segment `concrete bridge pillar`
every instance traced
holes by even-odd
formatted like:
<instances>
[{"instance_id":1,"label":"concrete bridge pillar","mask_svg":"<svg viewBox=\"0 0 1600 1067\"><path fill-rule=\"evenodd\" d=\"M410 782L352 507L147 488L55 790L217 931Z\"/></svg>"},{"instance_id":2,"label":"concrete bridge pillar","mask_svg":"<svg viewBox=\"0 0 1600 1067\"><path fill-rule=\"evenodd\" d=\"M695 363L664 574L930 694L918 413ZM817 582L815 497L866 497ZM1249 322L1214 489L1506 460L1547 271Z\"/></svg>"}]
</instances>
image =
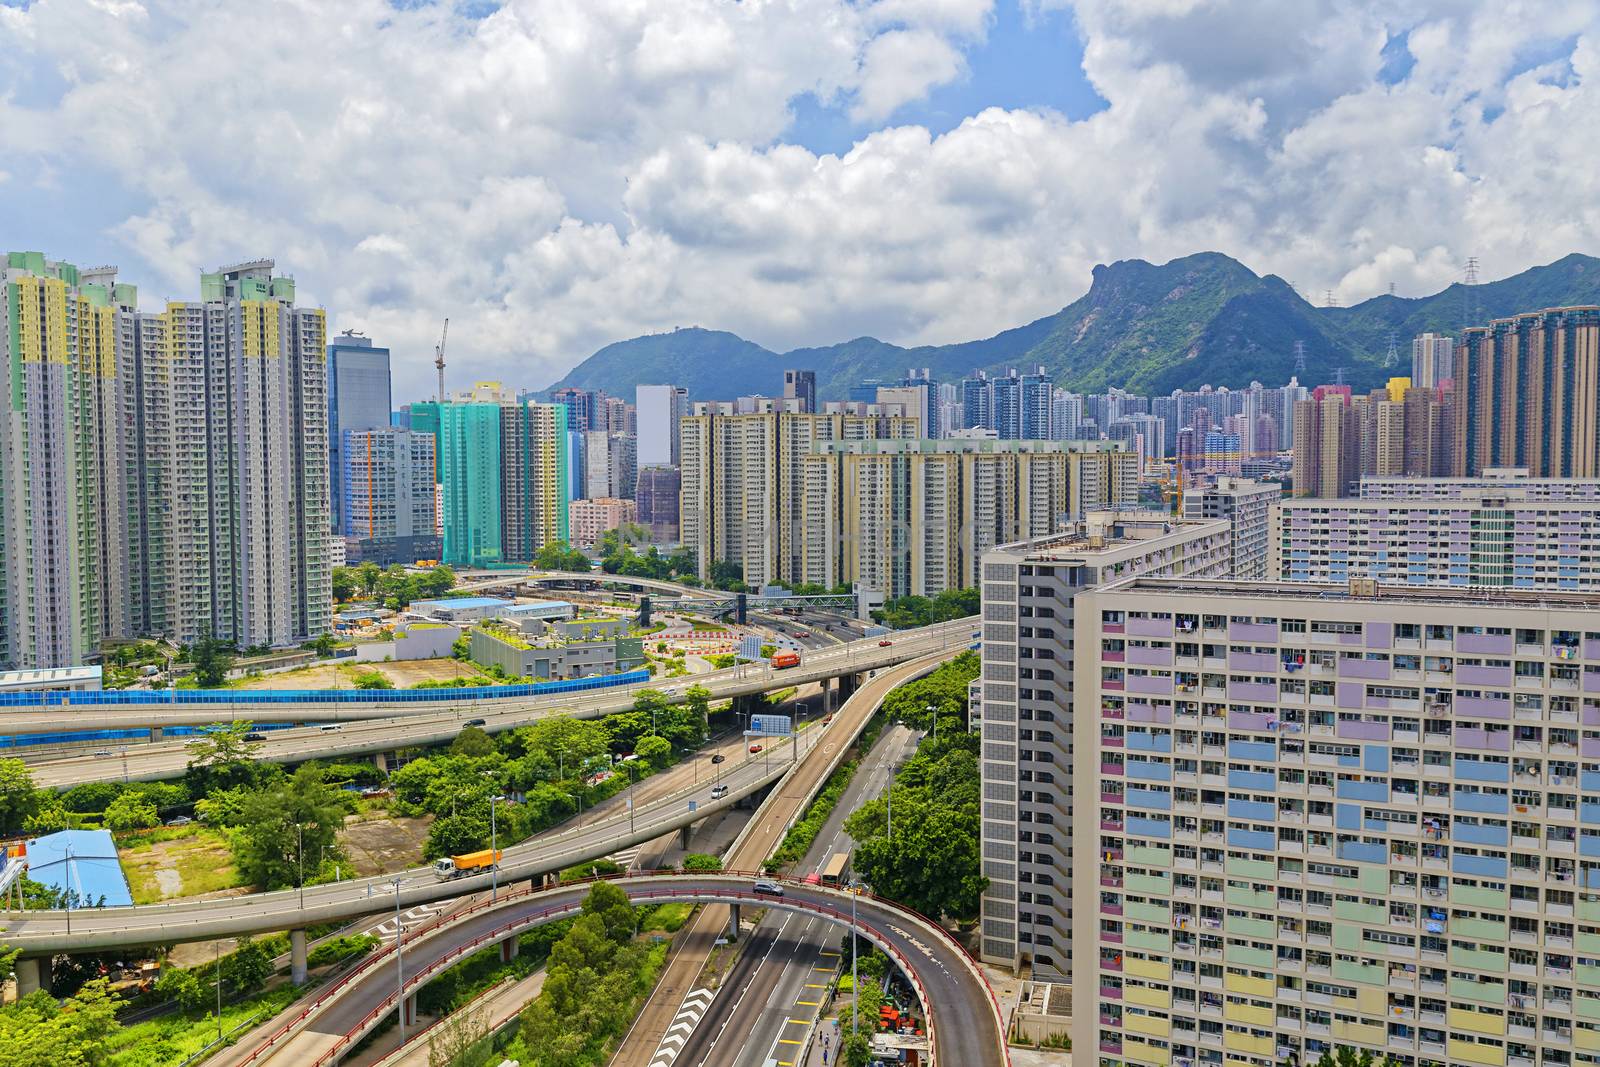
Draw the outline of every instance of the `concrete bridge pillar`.
<instances>
[{"instance_id":1,"label":"concrete bridge pillar","mask_svg":"<svg viewBox=\"0 0 1600 1067\"><path fill-rule=\"evenodd\" d=\"M18 997L24 997L45 987L48 959L40 957L18 959L15 964L15 973Z\"/></svg>"},{"instance_id":2,"label":"concrete bridge pillar","mask_svg":"<svg viewBox=\"0 0 1600 1067\"><path fill-rule=\"evenodd\" d=\"M403 1018L404 1025L409 1026L413 1026L416 1021L416 993L406 995L402 1002Z\"/></svg>"},{"instance_id":3,"label":"concrete bridge pillar","mask_svg":"<svg viewBox=\"0 0 1600 1067\"><path fill-rule=\"evenodd\" d=\"M838 677L838 701L841 706L850 695L855 692L859 685L859 674L845 674Z\"/></svg>"},{"instance_id":4,"label":"concrete bridge pillar","mask_svg":"<svg viewBox=\"0 0 1600 1067\"><path fill-rule=\"evenodd\" d=\"M159 726L150 727L149 736L150 741L157 742L163 740L163 728Z\"/></svg>"},{"instance_id":5,"label":"concrete bridge pillar","mask_svg":"<svg viewBox=\"0 0 1600 1067\"><path fill-rule=\"evenodd\" d=\"M728 933L728 941L738 941L740 921L740 906L736 904L729 906L730 914Z\"/></svg>"},{"instance_id":6,"label":"concrete bridge pillar","mask_svg":"<svg viewBox=\"0 0 1600 1067\"><path fill-rule=\"evenodd\" d=\"M499 942L500 956L501 963L508 963L520 954L520 941L518 935L513 934Z\"/></svg>"},{"instance_id":7,"label":"concrete bridge pillar","mask_svg":"<svg viewBox=\"0 0 1600 1067\"><path fill-rule=\"evenodd\" d=\"M389 770L387 753L379 752L374 754L374 759L375 767L382 773L387 774Z\"/></svg>"},{"instance_id":8,"label":"concrete bridge pillar","mask_svg":"<svg viewBox=\"0 0 1600 1067\"><path fill-rule=\"evenodd\" d=\"M306 982L308 969L307 960L307 942L305 928L290 930L290 952L291 960L290 971L292 984L296 986L302 985Z\"/></svg>"},{"instance_id":9,"label":"concrete bridge pillar","mask_svg":"<svg viewBox=\"0 0 1600 1067\"><path fill-rule=\"evenodd\" d=\"M825 716L831 712L830 702L831 698L831 679L824 678L819 681L821 715Z\"/></svg>"},{"instance_id":10,"label":"concrete bridge pillar","mask_svg":"<svg viewBox=\"0 0 1600 1067\"><path fill-rule=\"evenodd\" d=\"M690 848L690 844L692 832L692 824L680 828L678 832L678 841L679 847L686 851Z\"/></svg>"}]
</instances>

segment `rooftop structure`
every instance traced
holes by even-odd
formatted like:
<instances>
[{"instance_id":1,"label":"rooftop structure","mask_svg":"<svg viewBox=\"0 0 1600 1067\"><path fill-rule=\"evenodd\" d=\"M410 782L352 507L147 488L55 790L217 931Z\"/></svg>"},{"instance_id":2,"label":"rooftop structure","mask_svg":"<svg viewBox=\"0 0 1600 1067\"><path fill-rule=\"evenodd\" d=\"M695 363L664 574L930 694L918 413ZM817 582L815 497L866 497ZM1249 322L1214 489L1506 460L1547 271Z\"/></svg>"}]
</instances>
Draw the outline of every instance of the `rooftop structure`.
<instances>
[{"instance_id":1,"label":"rooftop structure","mask_svg":"<svg viewBox=\"0 0 1600 1067\"><path fill-rule=\"evenodd\" d=\"M28 877L66 894L66 906L70 908L131 906L133 902L129 886L122 872L111 833L104 830L65 830L28 841L27 847Z\"/></svg>"}]
</instances>

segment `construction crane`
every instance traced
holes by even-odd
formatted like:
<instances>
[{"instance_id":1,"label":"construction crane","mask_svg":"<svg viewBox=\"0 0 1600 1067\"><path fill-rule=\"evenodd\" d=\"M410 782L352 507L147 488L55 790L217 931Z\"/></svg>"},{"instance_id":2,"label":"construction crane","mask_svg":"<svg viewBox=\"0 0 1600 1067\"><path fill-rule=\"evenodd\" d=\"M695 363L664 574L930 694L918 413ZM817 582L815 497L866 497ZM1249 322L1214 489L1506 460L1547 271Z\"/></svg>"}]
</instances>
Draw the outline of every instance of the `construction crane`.
<instances>
[{"instance_id":1,"label":"construction crane","mask_svg":"<svg viewBox=\"0 0 1600 1067\"><path fill-rule=\"evenodd\" d=\"M449 318L445 317L440 340L436 346L435 353L435 365L438 377L438 402L442 404L445 400L444 374L445 370L445 348L448 331Z\"/></svg>"}]
</instances>

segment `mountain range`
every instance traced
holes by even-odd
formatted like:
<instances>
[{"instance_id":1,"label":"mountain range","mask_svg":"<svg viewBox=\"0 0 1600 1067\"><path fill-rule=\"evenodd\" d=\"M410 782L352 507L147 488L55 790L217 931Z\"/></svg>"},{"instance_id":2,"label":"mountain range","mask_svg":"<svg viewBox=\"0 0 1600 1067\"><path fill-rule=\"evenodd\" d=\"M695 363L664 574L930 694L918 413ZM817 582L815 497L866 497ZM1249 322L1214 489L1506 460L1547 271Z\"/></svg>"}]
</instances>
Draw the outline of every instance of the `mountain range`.
<instances>
[{"instance_id":1,"label":"mountain range","mask_svg":"<svg viewBox=\"0 0 1600 1067\"><path fill-rule=\"evenodd\" d=\"M1457 336L1462 326L1557 305L1600 304L1600 259L1577 253L1504 279L1470 286L1457 283L1431 296L1415 298L1381 295L1350 306L1313 306L1277 275L1262 276L1221 252L1202 252L1158 265L1135 259L1095 267L1089 291L1054 314L981 340L936 346L902 347L870 337L778 353L728 332L692 327L615 342L594 353L550 388L575 387L631 398L637 383L671 383L685 387L693 400L728 400L744 394L780 394L784 368L814 369L820 399L842 399L862 379L899 380L911 368L928 368L936 381L953 381L981 369L992 373L1043 366L1063 388L1098 393L1114 386L1149 395L1212 386L1280 385L1295 374L1296 342L1303 343L1306 370L1298 375L1303 386L1343 379L1361 390L1409 372L1411 337L1429 331ZM1393 365L1386 360L1391 335L1399 347Z\"/></svg>"}]
</instances>

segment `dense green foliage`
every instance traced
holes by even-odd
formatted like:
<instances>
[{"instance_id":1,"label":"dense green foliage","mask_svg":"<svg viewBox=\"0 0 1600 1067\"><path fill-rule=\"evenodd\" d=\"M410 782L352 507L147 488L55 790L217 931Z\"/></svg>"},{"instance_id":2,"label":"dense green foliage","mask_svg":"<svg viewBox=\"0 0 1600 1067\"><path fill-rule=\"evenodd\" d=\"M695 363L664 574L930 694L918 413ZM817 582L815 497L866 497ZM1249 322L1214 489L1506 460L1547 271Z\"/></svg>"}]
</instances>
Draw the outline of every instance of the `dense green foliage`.
<instances>
[{"instance_id":1,"label":"dense green foliage","mask_svg":"<svg viewBox=\"0 0 1600 1067\"><path fill-rule=\"evenodd\" d=\"M932 598L913 595L890 599L882 607L871 612L874 620L895 629L906 629L976 615L980 608L980 592L977 588L945 590Z\"/></svg>"},{"instance_id":2,"label":"dense green foliage","mask_svg":"<svg viewBox=\"0 0 1600 1067\"><path fill-rule=\"evenodd\" d=\"M223 687L234 660L234 649L232 645L207 634L186 651L192 666L191 679L198 688L211 689Z\"/></svg>"},{"instance_id":3,"label":"dense green foliage","mask_svg":"<svg viewBox=\"0 0 1600 1067\"><path fill-rule=\"evenodd\" d=\"M588 573L592 570L592 562L586 554L563 541L552 541L541 547L534 560L536 566L542 570Z\"/></svg>"},{"instance_id":4,"label":"dense green foliage","mask_svg":"<svg viewBox=\"0 0 1600 1067\"><path fill-rule=\"evenodd\" d=\"M927 737L896 777L892 791L893 838L889 838L889 803L881 796L865 803L845 822L846 829L858 843L852 862L856 872L878 893L935 918L945 914L961 919L975 915L986 880L982 877L979 849L981 787L978 764L978 738L965 732L966 686L978 673L978 657L969 650L925 677L897 688L885 701L885 715L930 731L937 716L937 739Z\"/></svg>"},{"instance_id":5,"label":"dense green foliage","mask_svg":"<svg viewBox=\"0 0 1600 1067\"><path fill-rule=\"evenodd\" d=\"M308 763L269 787L246 793L239 806L237 824L232 836L235 863L242 877L262 890L300 884L315 880L323 864L340 858L337 837L349 808L349 796L326 783L322 767Z\"/></svg>"},{"instance_id":6,"label":"dense green foliage","mask_svg":"<svg viewBox=\"0 0 1600 1067\"><path fill-rule=\"evenodd\" d=\"M1055 314L982 340L909 350L871 338L777 354L729 333L689 328L615 343L596 352L556 384L626 395L638 381L673 381L704 399L731 399L742 394L771 392L783 366L815 368L820 397L842 397L863 378L898 379L907 365L930 368L935 380L952 381L976 370L1043 365L1061 387L1100 392L1113 385L1152 395L1207 384L1244 387L1253 379L1277 386L1293 375L1295 341L1304 342L1313 385L1331 378L1331 367L1348 367L1346 380L1365 390L1399 370L1382 366L1390 329L1403 340L1429 330L1458 336L1466 305L1460 284L1422 299L1380 295L1348 307L1316 307L1276 275L1260 276L1226 255L1205 251L1158 265L1136 259L1095 267L1090 291ZM1550 306L1600 303L1600 260L1577 254L1474 289L1475 323Z\"/></svg>"},{"instance_id":7,"label":"dense green foliage","mask_svg":"<svg viewBox=\"0 0 1600 1067\"><path fill-rule=\"evenodd\" d=\"M631 1023L639 1001L646 995L665 954L665 944L643 944L633 940L637 916L621 890L604 882L593 886L580 915L550 951L545 983L539 997L521 1013L519 1034L504 1054L528 1067L598 1067L606 1061L614 1045Z\"/></svg>"},{"instance_id":8,"label":"dense green foliage","mask_svg":"<svg viewBox=\"0 0 1600 1067\"><path fill-rule=\"evenodd\" d=\"M449 567L437 566L419 573L411 573L402 565L396 564L384 569L368 561L352 568L336 567L333 572L333 593L335 601L346 601L357 597L376 600L390 610L402 610L416 600L434 599L444 596L455 586L455 574Z\"/></svg>"},{"instance_id":9,"label":"dense green foliage","mask_svg":"<svg viewBox=\"0 0 1600 1067\"><path fill-rule=\"evenodd\" d=\"M58 1003L48 992L37 992L0 1009L0 1062L7 1067L96 1067L107 1062L113 1040L119 1028L115 1018L117 999L110 993L106 979L97 979L86 984L70 997Z\"/></svg>"},{"instance_id":10,"label":"dense green foliage","mask_svg":"<svg viewBox=\"0 0 1600 1067\"><path fill-rule=\"evenodd\" d=\"M625 528L604 532L598 547L602 568L606 573L668 581L675 581L696 576L696 558L691 549L681 547L668 554L662 554L656 546L648 544L648 530L631 524Z\"/></svg>"}]
</instances>

